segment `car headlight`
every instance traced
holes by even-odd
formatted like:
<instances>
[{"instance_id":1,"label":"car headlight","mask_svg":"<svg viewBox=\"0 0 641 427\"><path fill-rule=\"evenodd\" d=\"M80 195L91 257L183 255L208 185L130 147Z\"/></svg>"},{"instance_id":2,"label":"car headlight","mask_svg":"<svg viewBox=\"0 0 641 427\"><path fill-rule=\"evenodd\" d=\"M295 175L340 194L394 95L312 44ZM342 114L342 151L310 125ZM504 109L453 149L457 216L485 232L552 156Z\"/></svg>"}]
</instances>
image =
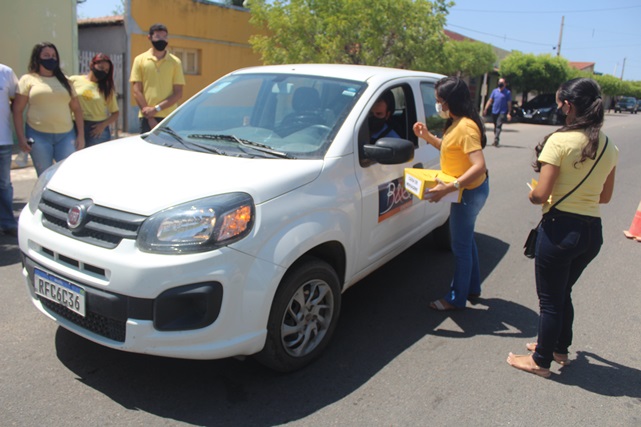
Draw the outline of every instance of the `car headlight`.
<instances>
[{"instance_id":1,"label":"car headlight","mask_svg":"<svg viewBox=\"0 0 641 427\"><path fill-rule=\"evenodd\" d=\"M29 200L28 205L30 211L33 215L37 211L42 195L47 186L47 185L58 169L63 162L58 162L48 168L41 174L32 190Z\"/></svg>"},{"instance_id":2,"label":"car headlight","mask_svg":"<svg viewBox=\"0 0 641 427\"><path fill-rule=\"evenodd\" d=\"M230 193L198 200L173 207L152 215L143 222L137 240L137 244L140 250L147 252L170 253L176 254L208 251L231 243L240 240L250 232L254 222L255 212L253 200L249 194L243 193Z\"/></svg>"}]
</instances>

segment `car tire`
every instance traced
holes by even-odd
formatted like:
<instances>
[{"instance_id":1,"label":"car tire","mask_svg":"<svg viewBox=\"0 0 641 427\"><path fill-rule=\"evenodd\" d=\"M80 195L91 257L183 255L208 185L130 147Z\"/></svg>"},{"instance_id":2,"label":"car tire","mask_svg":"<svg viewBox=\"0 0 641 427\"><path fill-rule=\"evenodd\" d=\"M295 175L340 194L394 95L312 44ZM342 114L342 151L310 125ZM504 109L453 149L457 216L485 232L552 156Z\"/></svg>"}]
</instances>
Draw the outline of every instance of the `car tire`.
<instances>
[{"instance_id":1,"label":"car tire","mask_svg":"<svg viewBox=\"0 0 641 427\"><path fill-rule=\"evenodd\" d=\"M333 268L326 262L314 257L306 256L297 262L285 275L275 295L268 320L265 348L254 357L262 364L278 372L292 372L307 365L320 355L330 341L338 322L341 303L341 292L338 276Z\"/></svg>"}]
</instances>

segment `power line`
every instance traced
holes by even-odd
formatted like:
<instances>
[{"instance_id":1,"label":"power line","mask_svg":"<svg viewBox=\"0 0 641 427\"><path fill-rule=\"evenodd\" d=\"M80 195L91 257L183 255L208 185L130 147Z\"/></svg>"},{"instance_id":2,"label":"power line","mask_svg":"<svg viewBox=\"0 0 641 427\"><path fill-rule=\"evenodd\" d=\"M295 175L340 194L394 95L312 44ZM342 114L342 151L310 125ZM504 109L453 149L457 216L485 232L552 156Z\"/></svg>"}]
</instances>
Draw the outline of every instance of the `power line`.
<instances>
[{"instance_id":1,"label":"power line","mask_svg":"<svg viewBox=\"0 0 641 427\"><path fill-rule=\"evenodd\" d=\"M631 6L614 8L600 9L572 10L545 11L535 10L537 11L509 10L490 10L470 9L458 8L452 9L458 12L486 13L499 14L507 14L511 13L520 14L562 14L585 13L599 12L629 9L636 8L641 8L641 4L637 6Z\"/></svg>"},{"instance_id":2,"label":"power line","mask_svg":"<svg viewBox=\"0 0 641 427\"><path fill-rule=\"evenodd\" d=\"M554 43L540 43L522 40L512 38L475 30L468 28L450 24L446 24L447 27L459 28L464 30L481 34L501 39L505 41L513 41L522 43L549 47L554 45Z\"/></svg>"}]
</instances>

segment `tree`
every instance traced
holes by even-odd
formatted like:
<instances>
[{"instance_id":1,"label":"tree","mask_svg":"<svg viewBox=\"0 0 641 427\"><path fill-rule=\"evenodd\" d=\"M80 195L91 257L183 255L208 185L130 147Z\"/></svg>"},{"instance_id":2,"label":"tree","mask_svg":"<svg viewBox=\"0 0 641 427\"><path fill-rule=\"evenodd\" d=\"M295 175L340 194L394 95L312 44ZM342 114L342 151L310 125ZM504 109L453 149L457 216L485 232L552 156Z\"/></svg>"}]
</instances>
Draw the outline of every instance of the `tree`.
<instances>
[{"instance_id":1,"label":"tree","mask_svg":"<svg viewBox=\"0 0 641 427\"><path fill-rule=\"evenodd\" d=\"M516 51L507 56L500 64L500 73L510 84L515 91L519 90L523 92L523 101L527 101L527 93L531 91L535 91L539 93L544 93L555 92L561 84L570 78L573 74L572 70L567 60L561 57L553 57L548 54L537 55L531 54L526 54Z\"/></svg>"},{"instance_id":2,"label":"tree","mask_svg":"<svg viewBox=\"0 0 641 427\"><path fill-rule=\"evenodd\" d=\"M481 75L492 71L497 58L491 45L480 42L470 41L460 41L448 40L444 47L444 62L432 70L447 75L460 75L474 76Z\"/></svg>"},{"instance_id":3,"label":"tree","mask_svg":"<svg viewBox=\"0 0 641 427\"><path fill-rule=\"evenodd\" d=\"M307 0L277 0L272 3L262 0L247 0L244 5L251 10L251 23L260 29L261 33L250 37L251 46L261 55L264 64L298 63L337 63L358 64L427 70L435 63L443 63L443 45L446 39L443 28L448 9L453 3L446 0L337 0L329 1Z\"/></svg>"},{"instance_id":4,"label":"tree","mask_svg":"<svg viewBox=\"0 0 641 427\"><path fill-rule=\"evenodd\" d=\"M622 81L618 78L611 75L595 75L591 77L598 83L601 88L603 95L617 96L622 94Z\"/></svg>"}]
</instances>

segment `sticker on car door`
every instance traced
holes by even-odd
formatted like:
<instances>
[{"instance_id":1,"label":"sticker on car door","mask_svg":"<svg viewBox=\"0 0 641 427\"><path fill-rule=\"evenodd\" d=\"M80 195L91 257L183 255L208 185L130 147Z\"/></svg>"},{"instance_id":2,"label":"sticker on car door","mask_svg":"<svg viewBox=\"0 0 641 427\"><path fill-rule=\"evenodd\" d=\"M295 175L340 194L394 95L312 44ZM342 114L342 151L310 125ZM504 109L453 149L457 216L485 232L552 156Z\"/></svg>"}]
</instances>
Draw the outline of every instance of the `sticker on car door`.
<instances>
[{"instance_id":1,"label":"sticker on car door","mask_svg":"<svg viewBox=\"0 0 641 427\"><path fill-rule=\"evenodd\" d=\"M378 189L379 197L379 204L378 221L379 223L392 216L411 206L413 202L413 198L411 194L405 190L403 178L401 177L392 181L379 185Z\"/></svg>"}]
</instances>

